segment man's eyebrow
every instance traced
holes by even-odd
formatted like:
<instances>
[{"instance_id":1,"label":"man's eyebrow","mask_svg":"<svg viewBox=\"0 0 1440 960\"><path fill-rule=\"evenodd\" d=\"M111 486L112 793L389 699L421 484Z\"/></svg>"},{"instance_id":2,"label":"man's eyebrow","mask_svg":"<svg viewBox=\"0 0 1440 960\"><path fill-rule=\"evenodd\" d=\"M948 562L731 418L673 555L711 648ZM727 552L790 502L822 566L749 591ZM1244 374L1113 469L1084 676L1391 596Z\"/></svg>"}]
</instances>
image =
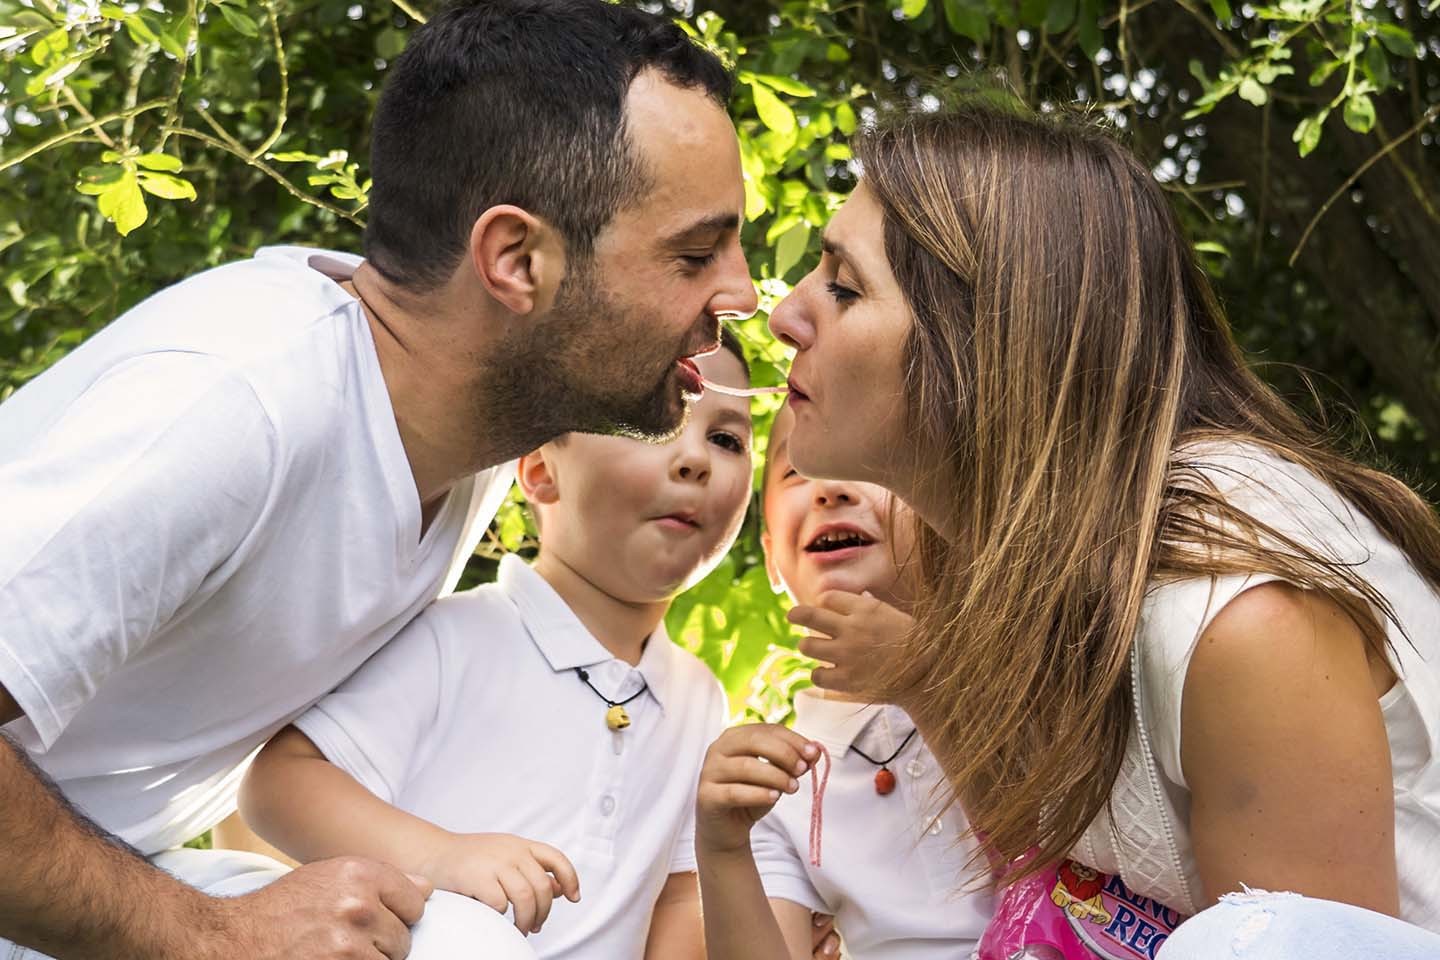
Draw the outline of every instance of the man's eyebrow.
<instances>
[{"instance_id":1,"label":"man's eyebrow","mask_svg":"<svg viewBox=\"0 0 1440 960\"><path fill-rule=\"evenodd\" d=\"M666 246L677 246L709 234L721 234L736 230L739 226L739 216L735 213L717 213L705 217L666 237L663 242Z\"/></svg>"}]
</instances>

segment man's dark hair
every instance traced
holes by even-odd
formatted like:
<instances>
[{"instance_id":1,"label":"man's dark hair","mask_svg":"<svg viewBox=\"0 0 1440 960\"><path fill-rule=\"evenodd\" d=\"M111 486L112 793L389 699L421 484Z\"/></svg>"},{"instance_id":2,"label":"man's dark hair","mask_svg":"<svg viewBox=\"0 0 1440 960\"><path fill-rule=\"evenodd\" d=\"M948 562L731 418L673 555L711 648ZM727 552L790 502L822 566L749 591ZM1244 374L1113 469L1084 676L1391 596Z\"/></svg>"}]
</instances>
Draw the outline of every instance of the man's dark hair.
<instances>
[{"instance_id":1,"label":"man's dark hair","mask_svg":"<svg viewBox=\"0 0 1440 960\"><path fill-rule=\"evenodd\" d=\"M675 85L702 91L724 108L734 82L722 63L668 19L599 0L463 0L450 5L417 30L390 71L377 106L371 139L371 186L364 247L366 257L389 280L413 290L431 289L450 275L466 248L473 223L487 207L514 203L547 221L563 234L570 257L589 258L597 235L613 215L645 192L648 176L626 134L624 106L629 87L640 72L654 68Z\"/></svg>"}]
</instances>

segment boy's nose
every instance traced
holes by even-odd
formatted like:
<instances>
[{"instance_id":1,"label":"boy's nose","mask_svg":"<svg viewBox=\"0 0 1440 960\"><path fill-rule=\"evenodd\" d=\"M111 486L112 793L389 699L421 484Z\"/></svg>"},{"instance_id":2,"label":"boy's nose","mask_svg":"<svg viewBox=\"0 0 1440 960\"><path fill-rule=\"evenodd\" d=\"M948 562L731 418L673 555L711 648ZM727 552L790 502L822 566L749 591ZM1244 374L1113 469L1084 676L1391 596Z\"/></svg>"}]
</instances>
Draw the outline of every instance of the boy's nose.
<instances>
[{"instance_id":1,"label":"boy's nose","mask_svg":"<svg viewBox=\"0 0 1440 960\"><path fill-rule=\"evenodd\" d=\"M678 481L702 483L707 482L710 472L710 465L708 456L687 446L677 454L672 466L672 477Z\"/></svg>"}]
</instances>

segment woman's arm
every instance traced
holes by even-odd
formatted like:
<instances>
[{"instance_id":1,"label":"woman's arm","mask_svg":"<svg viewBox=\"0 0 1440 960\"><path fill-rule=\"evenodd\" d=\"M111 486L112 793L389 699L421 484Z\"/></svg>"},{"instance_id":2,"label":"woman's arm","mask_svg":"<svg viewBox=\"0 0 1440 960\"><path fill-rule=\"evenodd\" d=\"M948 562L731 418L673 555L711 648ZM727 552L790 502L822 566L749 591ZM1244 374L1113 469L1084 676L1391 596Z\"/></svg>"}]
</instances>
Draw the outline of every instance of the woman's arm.
<instances>
[{"instance_id":1,"label":"woman's arm","mask_svg":"<svg viewBox=\"0 0 1440 960\"><path fill-rule=\"evenodd\" d=\"M1182 702L1181 764L1192 795L1191 833L1207 904L1242 885L1345 902L1393 915L1398 912L1393 793L1389 746L1364 637L1356 623L1332 599L1277 582L1249 589L1225 607L1201 637L1187 671Z\"/></svg>"},{"instance_id":2,"label":"woman's arm","mask_svg":"<svg viewBox=\"0 0 1440 960\"><path fill-rule=\"evenodd\" d=\"M563 893L571 902L579 899L578 879L568 858L550 846L507 834L455 834L388 804L328 760L307 736L294 727L287 727L260 752L241 785L240 811L258 835L302 862L342 855L361 855L427 878L437 887L476 898L502 913L513 903L516 926L524 933L537 932L547 917L554 897Z\"/></svg>"},{"instance_id":3,"label":"woman's arm","mask_svg":"<svg viewBox=\"0 0 1440 960\"><path fill-rule=\"evenodd\" d=\"M810 913L800 907L794 917L787 909L785 930L766 896L750 846L750 832L755 822L766 814L783 793L794 793L799 786L796 778L806 773L819 751L801 736L783 727L757 724L728 729L707 751L697 795L696 846L703 911L705 943L710 960L806 960L811 956Z\"/></svg>"}]
</instances>

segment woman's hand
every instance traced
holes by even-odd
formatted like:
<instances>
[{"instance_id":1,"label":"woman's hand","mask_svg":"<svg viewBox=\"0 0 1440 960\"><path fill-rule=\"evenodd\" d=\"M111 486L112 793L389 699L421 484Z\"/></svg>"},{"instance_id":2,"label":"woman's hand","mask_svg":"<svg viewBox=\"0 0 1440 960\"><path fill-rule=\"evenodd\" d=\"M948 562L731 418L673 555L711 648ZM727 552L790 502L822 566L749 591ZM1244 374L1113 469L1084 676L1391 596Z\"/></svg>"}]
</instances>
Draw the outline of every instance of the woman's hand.
<instances>
[{"instance_id":1,"label":"woman's hand","mask_svg":"<svg viewBox=\"0 0 1440 960\"><path fill-rule=\"evenodd\" d=\"M578 875L566 856L551 846L513 835L495 834L449 834L425 865L423 873L437 887L479 900L502 914L513 904L515 925L523 934L538 933L548 917L554 897L563 895L573 903L580 899Z\"/></svg>"},{"instance_id":2,"label":"woman's hand","mask_svg":"<svg viewBox=\"0 0 1440 960\"><path fill-rule=\"evenodd\" d=\"M696 852L727 853L749 849L749 836L752 826L771 809L783 793L795 793L799 787L798 777L802 776L819 755L817 746L784 726L766 724L749 724L727 729L708 749L702 768L697 796Z\"/></svg>"},{"instance_id":3,"label":"woman's hand","mask_svg":"<svg viewBox=\"0 0 1440 960\"><path fill-rule=\"evenodd\" d=\"M889 676L887 653L892 645L910 631L914 622L912 617L868 593L856 594L830 590L821 595L814 606L796 605L787 614L789 621L812 632L799 643L800 652L829 666L816 667L811 675L815 686L872 701L881 685L879 678Z\"/></svg>"}]
</instances>

